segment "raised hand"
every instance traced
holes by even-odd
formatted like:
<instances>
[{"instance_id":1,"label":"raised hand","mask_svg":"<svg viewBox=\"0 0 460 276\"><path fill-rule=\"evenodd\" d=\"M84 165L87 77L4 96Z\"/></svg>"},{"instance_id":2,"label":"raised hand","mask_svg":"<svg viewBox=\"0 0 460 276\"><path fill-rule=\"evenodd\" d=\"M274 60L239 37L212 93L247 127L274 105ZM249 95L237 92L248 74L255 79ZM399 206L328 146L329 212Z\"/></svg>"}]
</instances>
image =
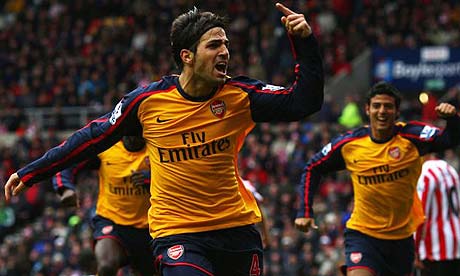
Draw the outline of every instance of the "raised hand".
<instances>
[{"instance_id":1,"label":"raised hand","mask_svg":"<svg viewBox=\"0 0 460 276\"><path fill-rule=\"evenodd\" d=\"M278 10L285 15L281 17L281 21L286 28L289 34L295 36L305 37L309 36L312 32L310 25L307 22L303 14L296 13L291 10L282 4L277 2L275 5Z\"/></svg>"},{"instance_id":2,"label":"raised hand","mask_svg":"<svg viewBox=\"0 0 460 276\"><path fill-rule=\"evenodd\" d=\"M457 112L455 106L452 105L448 103L441 103L435 107L435 111L436 111L438 116L442 118L445 118L454 116Z\"/></svg>"}]
</instances>

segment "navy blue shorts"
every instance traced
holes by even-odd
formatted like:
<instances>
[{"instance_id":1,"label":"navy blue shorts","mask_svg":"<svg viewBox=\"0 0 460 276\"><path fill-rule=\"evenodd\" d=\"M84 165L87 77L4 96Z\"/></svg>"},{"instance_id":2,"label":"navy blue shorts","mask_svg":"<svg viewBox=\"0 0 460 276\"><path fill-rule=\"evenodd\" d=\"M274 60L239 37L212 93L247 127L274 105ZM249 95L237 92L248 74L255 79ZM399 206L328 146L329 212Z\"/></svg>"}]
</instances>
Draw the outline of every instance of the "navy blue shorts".
<instances>
[{"instance_id":1,"label":"navy blue shorts","mask_svg":"<svg viewBox=\"0 0 460 276\"><path fill-rule=\"evenodd\" d=\"M407 238L398 240L386 240L374 238L354 230L346 229L344 234L345 242L345 262L347 270L351 270L359 268L367 269L371 271L376 275L410 275L413 270L415 247L413 237L411 236Z\"/></svg>"},{"instance_id":2,"label":"navy blue shorts","mask_svg":"<svg viewBox=\"0 0 460 276\"><path fill-rule=\"evenodd\" d=\"M127 254L128 259L128 263L123 265L129 265L138 271L143 275L152 275L154 272L154 260L152 257L152 251L150 246L152 239L149 233L149 228L141 229L128 226L119 225L106 218L97 215L92 218L93 233L93 237L95 241L107 238L113 239L119 242Z\"/></svg>"},{"instance_id":3,"label":"navy blue shorts","mask_svg":"<svg viewBox=\"0 0 460 276\"><path fill-rule=\"evenodd\" d=\"M192 276L203 275L210 276L214 275L221 276L258 276L263 275L263 253L261 237L259 233L253 225L239 227L205 232L181 234L154 239L152 245L157 264L163 276L178 275L183 275Z\"/></svg>"}]
</instances>

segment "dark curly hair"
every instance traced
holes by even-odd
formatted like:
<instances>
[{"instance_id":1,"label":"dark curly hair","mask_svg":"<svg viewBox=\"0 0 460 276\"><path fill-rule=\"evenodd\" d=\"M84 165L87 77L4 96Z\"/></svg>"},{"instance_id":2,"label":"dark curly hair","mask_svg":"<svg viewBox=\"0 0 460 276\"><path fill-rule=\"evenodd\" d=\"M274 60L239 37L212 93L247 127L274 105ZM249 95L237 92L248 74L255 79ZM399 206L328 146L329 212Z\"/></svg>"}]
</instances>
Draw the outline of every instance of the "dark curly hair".
<instances>
[{"instance_id":1,"label":"dark curly hair","mask_svg":"<svg viewBox=\"0 0 460 276\"><path fill-rule=\"evenodd\" d=\"M170 38L173 56L177 66L181 69L183 65L180 56L180 51L183 49L188 49L194 52L196 52L197 43L202 35L210 29L216 27L221 27L225 29L227 25L227 18L219 16L211 12L200 12L195 6L193 9L178 16L172 23L170 34Z\"/></svg>"},{"instance_id":2,"label":"dark curly hair","mask_svg":"<svg viewBox=\"0 0 460 276\"><path fill-rule=\"evenodd\" d=\"M401 100L401 95L398 89L397 89L392 85L386 82L382 81L373 85L370 90L369 90L366 98L367 100L367 104L370 104L370 100L376 95L379 95L384 94L392 97L396 100L395 101L396 108L400 109L399 108Z\"/></svg>"}]
</instances>

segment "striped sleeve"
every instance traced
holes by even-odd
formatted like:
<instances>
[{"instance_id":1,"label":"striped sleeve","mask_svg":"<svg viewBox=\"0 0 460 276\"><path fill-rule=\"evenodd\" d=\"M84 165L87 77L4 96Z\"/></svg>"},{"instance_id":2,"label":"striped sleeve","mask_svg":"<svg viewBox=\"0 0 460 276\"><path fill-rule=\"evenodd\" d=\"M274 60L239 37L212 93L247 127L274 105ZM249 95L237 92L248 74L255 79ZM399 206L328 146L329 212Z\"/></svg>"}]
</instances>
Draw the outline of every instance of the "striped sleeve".
<instances>
[{"instance_id":1,"label":"striped sleeve","mask_svg":"<svg viewBox=\"0 0 460 276\"><path fill-rule=\"evenodd\" d=\"M421 155L424 155L430 152L439 152L452 147L457 146L460 142L460 117L458 115L446 118L446 127L443 129L434 126L419 122L410 122L402 129L401 136L410 139L417 147Z\"/></svg>"},{"instance_id":2,"label":"striped sleeve","mask_svg":"<svg viewBox=\"0 0 460 276\"><path fill-rule=\"evenodd\" d=\"M122 135L142 135L142 129L137 116L137 110L139 105L149 94L148 88L140 88L126 95L115 107L113 111L97 119L92 121L84 127L72 134L69 138L59 145L47 151L43 156L17 171L21 180L25 185L29 186L42 180L49 178L58 172L85 159L90 158L107 149L121 139Z\"/></svg>"},{"instance_id":3,"label":"striped sleeve","mask_svg":"<svg viewBox=\"0 0 460 276\"><path fill-rule=\"evenodd\" d=\"M340 136L325 146L309 160L304 169L298 188L299 207L297 213L297 218L313 218L314 215L312 207L313 203L313 198L320 184L323 175L332 172L345 169L345 163L342 156L341 147L348 141L344 136Z\"/></svg>"},{"instance_id":4,"label":"striped sleeve","mask_svg":"<svg viewBox=\"0 0 460 276\"><path fill-rule=\"evenodd\" d=\"M52 183L54 191L58 192L60 190L64 188L67 189L75 190L76 178L77 174L83 170L90 169L97 169L100 165L100 158L92 158L94 159L89 159L79 163L76 165L67 168L55 174L52 178Z\"/></svg>"},{"instance_id":5,"label":"striped sleeve","mask_svg":"<svg viewBox=\"0 0 460 276\"><path fill-rule=\"evenodd\" d=\"M297 63L294 67L295 79L292 85L286 88L284 87L265 83L261 81L250 79L246 77L238 77L230 80L228 84L236 86L244 90L249 94L251 113L252 117L255 122L277 121L296 121L304 118L320 110L323 102L324 78L323 67L318 44L314 36L312 35L306 39L292 38L291 42L293 53Z\"/></svg>"}]
</instances>

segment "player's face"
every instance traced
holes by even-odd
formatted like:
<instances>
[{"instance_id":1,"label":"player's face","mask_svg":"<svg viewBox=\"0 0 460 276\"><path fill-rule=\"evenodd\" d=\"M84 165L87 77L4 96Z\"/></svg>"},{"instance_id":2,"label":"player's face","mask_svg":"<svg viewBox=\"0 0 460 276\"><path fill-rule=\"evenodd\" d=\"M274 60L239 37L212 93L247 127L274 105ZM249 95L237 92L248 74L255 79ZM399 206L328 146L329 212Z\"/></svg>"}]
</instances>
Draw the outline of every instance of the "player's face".
<instances>
[{"instance_id":1,"label":"player's face","mask_svg":"<svg viewBox=\"0 0 460 276\"><path fill-rule=\"evenodd\" d=\"M229 41L223 28L215 27L203 34L199 41L194 59L194 77L197 77L209 82L213 85L217 84L221 84L226 80L229 57L230 57L228 47Z\"/></svg>"},{"instance_id":2,"label":"player's face","mask_svg":"<svg viewBox=\"0 0 460 276\"><path fill-rule=\"evenodd\" d=\"M370 99L370 103L366 107L366 112L369 117L371 130L372 130L372 135L375 139L382 140L389 138L392 135L394 123L399 115L399 111L396 106L395 99L389 95L381 94L377 95Z\"/></svg>"}]
</instances>

